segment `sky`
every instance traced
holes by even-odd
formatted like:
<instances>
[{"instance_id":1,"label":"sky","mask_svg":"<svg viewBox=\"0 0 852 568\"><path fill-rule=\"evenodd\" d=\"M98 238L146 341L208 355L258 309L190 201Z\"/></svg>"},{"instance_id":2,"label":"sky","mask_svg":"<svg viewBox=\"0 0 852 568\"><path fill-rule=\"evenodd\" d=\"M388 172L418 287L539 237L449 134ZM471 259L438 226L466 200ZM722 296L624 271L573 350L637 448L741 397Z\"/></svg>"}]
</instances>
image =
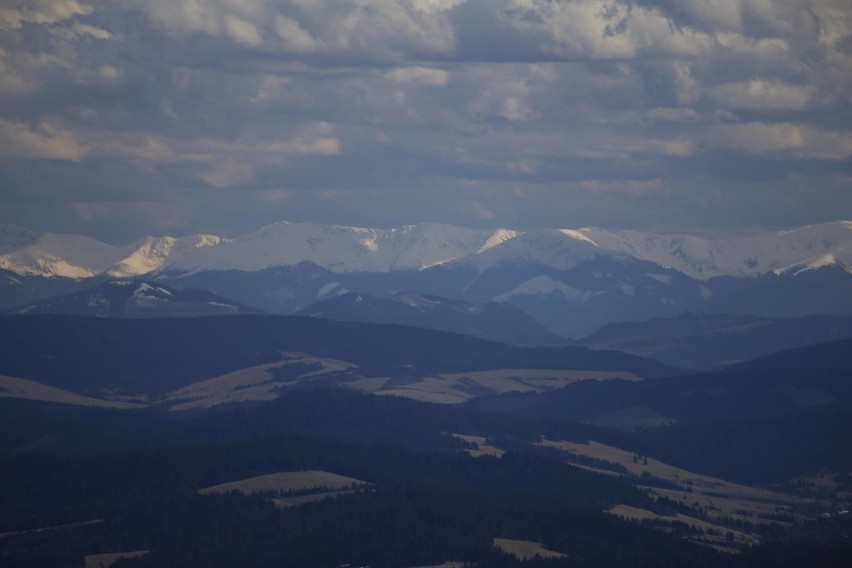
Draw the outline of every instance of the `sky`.
<instances>
[{"instance_id":1,"label":"sky","mask_svg":"<svg viewBox=\"0 0 852 568\"><path fill-rule=\"evenodd\" d=\"M82 233L119 244L150 235L209 233L234 237L279 220L385 227L424 222L513 229L599 227L713 235L738 234L852 218L852 3L847 0L169 0L0 0L0 222L42 231Z\"/></svg>"}]
</instances>

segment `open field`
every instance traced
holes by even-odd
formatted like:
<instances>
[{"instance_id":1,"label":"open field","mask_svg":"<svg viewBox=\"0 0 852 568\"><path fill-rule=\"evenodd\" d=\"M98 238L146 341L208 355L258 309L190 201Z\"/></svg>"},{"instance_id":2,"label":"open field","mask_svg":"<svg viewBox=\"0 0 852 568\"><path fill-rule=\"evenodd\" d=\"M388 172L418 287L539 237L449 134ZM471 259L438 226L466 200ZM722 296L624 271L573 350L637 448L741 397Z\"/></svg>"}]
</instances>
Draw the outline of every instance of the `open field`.
<instances>
[{"instance_id":1,"label":"open field","mask_svg":"<svg viewBox=\"0 0 852 568\"><path fill-rule=\"evenodd\" d=\"M145 405L128 402L98 399L89 397L26 379L0 375L0 398L5 397L42 401L80 406L126 409L131 408L138 408Z\"/></svg>"},{"instance_id":2,"label":"open field","mask_svg":"<svg viewBox=\"0 0 852 568\"><path fill-rule=\"evenodd\" d=\"M508 368L420 377L407 381L384 376L365 376L357 374L357 366L346 361L317 357L299 352L282 352L280 361L245 368L193 383L170 392L161 398L151 401L144 394L131 398L104 397L94 398L25 379L0 375L0 396L76 405L110 408L140 408L152 404L163 405L174 411L207 408L230 403L268 401L278 398L283 390L304 383L340 385L375 395L394 396L442 404L460 404L480 396L489 396L512 392L540 392L562 388L577 381L590 380L604 381L617 378L634 381L641 379L631 372Z\"/></svg>"},{"instance_id":3,"label":"open field","mask_svg":"<svg viewBox=\"0 0 852 568\"><path fill-rule=\"evenodd\" d=\"M114 553L108 553L91 555L85 556L85 568L109 568L117 561L124 558L132 558L141 556L148 554L149 550L143 550L139 551L135 551Z\"/></svg>"},{"instance_id":4,"label":"open field","mask_svg":"<svg viewBox=\"0 0 852 568\"><path fill-rule=\"evenodd\" d=\"M398 396L422 401L446 404L459 404L485 394L494 395L512 392L540 392L562 388L570 384L585 380L609 380L617 378L638 382L639 377L630 372L545 369L521 369L507 368L493 370L443 374L417 379L404 385L394 384L388 377L362 377L347 383L346 385L372 394Z\"/></svg>"},{"instance_id":5,"label":"open field","mask_svg":"<svg viewBox=\"0 0 852 568\"><path fill-rule=\"evenodd\" d=\"M356 479L323 471L281 472L263 475L218 485L199 490L200 494L221 493L228 493L235 490L245 494L251 494L267 492L278 492L283 493L295 491L320 490L339 490L348 489L355 485L364 485L368 483Z\"/></svg>"},{"instance_id":6,"label":"open field","mask_svg":"<svg viewBox=\"0 0 852 568\"><path fill-rule=\"evenodd\" d=\"M506 453L503 449L486 443L486 438L482 436L470 435L464 435L456 433L452 433L453 437L463 440L468 443L476 445L477 449L467 449L467 453L473 457L480 457L486 455L501 457Z\"/></svg>"},{"instance_id":7,"label":"open field","mask_svg":"<svg viewBox=\"0 0 852 568\"><path fill-rule=\"evenodd\" d=\"M639 476L645 473L681 486L682 490L639 486L653 497L663 497L690 507L700 507L709 521L683 515L668 517L660 517L652 512L625 506L619 506L608 512L629 518L658 520L665 522L680 521L704 531L705 535L700 541L722 547L751 543L757 538L746 531L729 528L724 525L730 520L742 521L755 525L777 522L777 515L791 515L802 518L814 517L819 505L815 500L730 482L721 479L694 473L651 458L634 459L635 454L618 448L594 442L585 444L563 441L543 440L540 445L557 448L568 453L609 461L624 466L632 475ZM729 532L733 533L734 543L719 538Z\"/></svg>"},{"instance_id":8,"label":"open field","mask_svg":"<svg viewBox=\"0 0 852 568\"><path fill-rule=\"evenodd\" d=\"M275 400L278 396L277 390L304 381L313 380L323 376L347 370L355 367L350 363L332 359L324 359L301 353L282 353L285 359L278 362L246 368L192 384L167 394L164 402L172 404L171 410L179 410L197 408L205 408L232 402ZM300 373L296 371L285 379L275 377L287 373L289 367L295 368L314 367L308 371Z\"/></svg>"},{"instance_id":9,"label":"open field","mask_svg":"<svg viewBox=\"0 0 852 568\"><path fill-rule=\"evenodd\" d=\"M541 544L536 542L523 540L516 540L500 538L494 538L494 546L505 552L513 555L522 560L528 560L538 556L542 558L560 558L565 557L568 555L544 548Z\"/></svg>"},{"instance_id":10,"label":"open field","mask_svg":"<svg viewBox=\"0 0 852 568\"><path fill-rule=\"evenodd\" d=\"M752 544L758 539L757 535L726 527L720 524L714 524L698 518L678 513L670 516L663 516L644 509L629 506L621 504L605 512L631 520L652 520L664 525L679 522L696 528L704 532L703 536L694 540L706 544L713 544L727 551L736 551L736 545ZM730 541L726 538L729 533L733 537Z\"/></svg>"}]
</instances>

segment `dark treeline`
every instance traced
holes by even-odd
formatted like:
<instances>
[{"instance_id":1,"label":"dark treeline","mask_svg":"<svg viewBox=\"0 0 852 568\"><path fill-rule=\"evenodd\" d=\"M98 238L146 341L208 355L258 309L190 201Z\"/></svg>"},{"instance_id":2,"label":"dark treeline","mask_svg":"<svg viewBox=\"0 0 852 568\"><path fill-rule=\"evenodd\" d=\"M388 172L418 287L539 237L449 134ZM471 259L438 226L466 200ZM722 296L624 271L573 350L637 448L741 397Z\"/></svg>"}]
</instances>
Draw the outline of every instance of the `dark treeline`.
<instances>
[{"instance_id":1,"label":"dark treeline","mask_svg":"<svg viewBox=\"0 0 852 568\"><path fill-rule=\"evenodd\" d=\"M275 401L254 403L236 403L206 410L175 412L92 409L27 401L0 400L0 453L31 451L66 454L169 445L198 445L286 433L349 440L367 444L409 448L420 451L455 451L468 446L460 440L452 437L452 433L481 435L499 439L513 449L521 449L543 437L583 442L590 439L625 444L634 438L628 434L574 422L514 416L463 406L429 404L396 397L377 397L346 389L321 389L289 391Z\"/></svg>"},{"instance_id":2,"label":"dark treeline","mask_svg":"<svg viewBox=\"0 0 852 568\"><path fill-rule=\"evenodd\" d=\"M300 567L339 566L345 564L396 567L463 561L486 566L584 566L661 566L731 566L729 558L712 550L589 509L538 494L496 491L485 488L449 489L415 484L361 491L351 495L283 510L277 509L262 498L233 494L203 496L178 492L142 500L132 506L119 507L101 523L14 538L3 544L15 547L4 551L4 566L79 565L83 555L114 550L152 550L149 556L121 561L117 566L287 566ZM566 560L522 563L492 547L493 537L538 541L550 549L570 555Z\"/></svg>"},{"instance_id":3,"label":"dark treeline","mask_svg":"<svg viewBox=\"0 0 852 568\"><path fill-rule=\"evenodd\" d=\"M806 473L824 468L836 471L852 471L852 408L843 406L762 419L719 421L678 424L635 432L639 445L645 453L692 471L697 471L740 482L763 485L780 483Z\"/></svg>"},{"instance_id":4,"label":"dark treeline","mask_svg":"<svg viewBox=\"0 0 852 568\"><path fill-rule=\"evenodd\" d=\"M102 517L117 507L131 506L134 501L164 494L194 492L205 487L271 472L323 469L386 487L414 484L419 486L545 495L557 501L601 510L620 502L653 506L649 499L625 482L605 476L594 474L554 461L530 455L510 454L501 459L491 458L473 459L463 455L443 454L417 454L402 450L357 445L342 442L285 436L208 446L161 448L92 455L64 456L22 454L0 458L0 501L3 505L0 532L80 522Z\"/></svg>"}]
</instances>

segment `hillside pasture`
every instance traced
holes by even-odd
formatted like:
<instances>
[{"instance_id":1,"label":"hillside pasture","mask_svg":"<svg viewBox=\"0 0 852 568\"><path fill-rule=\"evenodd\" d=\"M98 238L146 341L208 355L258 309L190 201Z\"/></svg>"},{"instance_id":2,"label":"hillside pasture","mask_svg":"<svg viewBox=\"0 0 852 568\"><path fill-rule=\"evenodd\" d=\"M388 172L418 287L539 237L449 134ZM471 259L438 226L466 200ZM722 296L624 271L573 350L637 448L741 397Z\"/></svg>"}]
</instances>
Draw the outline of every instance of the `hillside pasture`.
<instances>
[{"instance_id":1,"label":"hillside pasture","mask_svg":"<svg viewBox=\"0 0 852 568\"><path fill-rule=\"evenodd\" d=\"M331 490L343 490L358 486L368 485L367 482L325 471L311 470L307 471L285 472L272 473L221 484L199 490L199 494L223 494L235 491L248 495L273 492L280 494L295 492L305 492L313 490L324 492Z\"/></svg>"},{"instance_id":2,"label":"hillside pasture","mask_svg":"<svg viewBox=\"0 0 852 568\"><path fill-rule=\"evenodd\" d=\"M547 549L541 544L533 541L525 540L517 540L501 538L493 538L494 546L505 552L514 556L523 561L529 560L538 557L546 559L553 558L563 558L568 556L565 554Z\"/></svg>"}]
</instances>

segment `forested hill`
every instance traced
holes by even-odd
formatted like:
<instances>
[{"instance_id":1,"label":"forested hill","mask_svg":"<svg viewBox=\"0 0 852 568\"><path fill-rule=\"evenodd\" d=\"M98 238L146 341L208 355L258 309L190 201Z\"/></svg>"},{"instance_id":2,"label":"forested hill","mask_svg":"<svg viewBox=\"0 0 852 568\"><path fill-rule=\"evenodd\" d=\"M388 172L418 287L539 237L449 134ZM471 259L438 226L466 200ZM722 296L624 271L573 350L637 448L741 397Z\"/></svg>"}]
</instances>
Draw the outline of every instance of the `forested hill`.
<instances>
[{"instance_id":1,"label":"forested hill","mask_svg":"<svg viewBox=\"0 0 852 568\"><path fill-rule=\"evenodd\" d=\"M450 333L402 326L331 321L295 316L218 316L182 319L114 320L69 316L0 316L0 374L29 379L71 390L91 392L106 388L129 392L157 394L197 381L246 367L280 360L283 352L298 352L347 361L370 373L392 373L397 376L503 368L537 368L627 371L644 378L675 374L675 370L648 359L615 352L597 352L580 346L521 348Z\"/></svg>"}]
</instances>

